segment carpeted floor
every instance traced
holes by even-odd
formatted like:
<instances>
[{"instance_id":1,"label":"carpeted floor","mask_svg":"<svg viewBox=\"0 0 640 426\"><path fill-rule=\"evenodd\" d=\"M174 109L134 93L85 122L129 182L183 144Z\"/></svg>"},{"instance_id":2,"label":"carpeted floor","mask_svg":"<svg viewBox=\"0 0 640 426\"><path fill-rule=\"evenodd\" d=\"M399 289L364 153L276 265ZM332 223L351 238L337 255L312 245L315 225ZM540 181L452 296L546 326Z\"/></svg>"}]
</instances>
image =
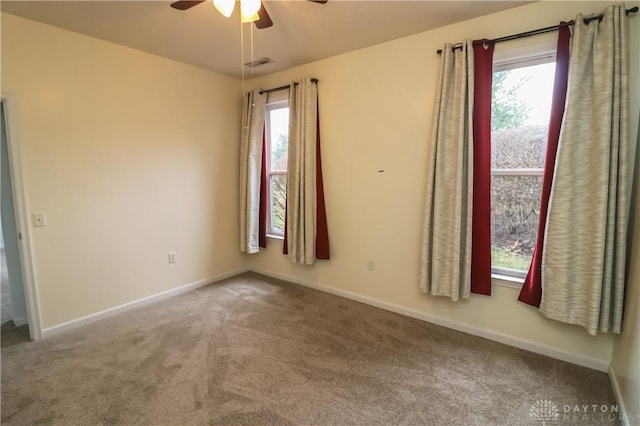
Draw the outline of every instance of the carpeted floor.
<instances>
[{"instance_id":1,"label":"carpeted floor","mask_svg":"<svg viewBox=\"0 0 640 426\"><path fill-rule=\"evenodd\" d=\"M38 342L24 343L2 348L2 425L54 424L59 425L207 425L212 424L249 425L542 425L543 416L531 417L532 407L538 400L548 400L560 410L558 419L547 416L545 424L613 424L594 418L563 418L563 405L616 403L605 374L436 326L317 291L252 274L246 274Z\"/></svg>"}]
</instances>

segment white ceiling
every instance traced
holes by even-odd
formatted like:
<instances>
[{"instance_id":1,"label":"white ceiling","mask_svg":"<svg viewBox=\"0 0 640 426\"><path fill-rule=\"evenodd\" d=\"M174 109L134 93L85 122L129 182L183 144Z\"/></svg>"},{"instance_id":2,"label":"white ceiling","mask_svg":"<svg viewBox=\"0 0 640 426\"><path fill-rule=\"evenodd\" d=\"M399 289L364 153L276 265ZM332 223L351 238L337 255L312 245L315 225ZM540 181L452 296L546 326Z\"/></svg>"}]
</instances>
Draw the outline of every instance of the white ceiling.
<instances>
[{"instance_id":1,"label":"white ceiling","mask_svg":"<svg viewBox=\"0 0 640 426\"><path fill-rule=\"evenodd\" d=\"M270 57L275 62L254 69L254 75L266 74L438 27L522 5L531 1L411 1L331 0L323 5L301 0L266 0L265 5L274 23L272 28L257 30L253 25L245 24L245 62L251 61L250 42L253 27L253 58ZM224 18L208 1L183 12L169 7L170 1L15 1L1 0L0 8L4 12L67 29L235 77L240 76L242 63L238 6L231 18Z\"/></svg>"}]
</instances>

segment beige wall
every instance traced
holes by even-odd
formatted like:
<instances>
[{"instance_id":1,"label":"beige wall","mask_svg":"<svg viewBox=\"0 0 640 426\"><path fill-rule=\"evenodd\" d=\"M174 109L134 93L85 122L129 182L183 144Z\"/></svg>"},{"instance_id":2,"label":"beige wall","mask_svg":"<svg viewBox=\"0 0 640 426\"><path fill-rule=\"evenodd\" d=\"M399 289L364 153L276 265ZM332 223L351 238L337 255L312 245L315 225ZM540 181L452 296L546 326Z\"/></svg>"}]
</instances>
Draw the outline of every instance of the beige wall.
<instances>
[{"instance_id":1,"label":"beige wall","mask_svg":"<svg viewBox=\"0 0 640 426\"><path fill-rule=\"evenodd\" d=\"M309 267L291 265L281 253L281 241L271 239L269 249L251 257L250 266L256 270L322 287L340 293L422 315L466 329L475 328L476 332L520 344L524 347L532 345L604 370L611 359L613 339L610 335L590 336L581 328L556 322L542 317L536 310L517 301L518 288L495 286L493 297L472 296L470 300L454 303L446 299L422 295L417 288L422 209L425 192L425 161L439 60L435 52L445 42L457 42L467 38L495 37L541 27L572 18L579 12L600 12L606 5L601 2L544 2L525 6L386 43L252 80L249 87L258 88L273 87L302 76L319 77L323 162L332 260ZM635 68L632 93L638 93L639 17L632 17L632 59ZM528 43L540 44L542 40L535 37L497 46L496 51L519 48ZM634 121L638 116L638 101L636 96L632 106ZM368 260L376 261L376 271L367 269ZM550 36L551 45L555 43L554 36Z\"/></svg>"},{"instance_id":2,"label":"beige wall","mask_svg":"<svg viewBox=\"0 0 640 426\"><path fill-rule=\"evenodd\" d=\"M237 249L237 146L241 88L238 80L106 42L12 16L2 14L2 94L10 99L10 133L22 150L22 162L29 212L40 211L47 213L47 227L31 229L42 321L45 328L197 281L211 279L242 268L243 260ZM167 256L171 250L177 253L177 263L169 266Z\"/></svg>"}]
</instances>

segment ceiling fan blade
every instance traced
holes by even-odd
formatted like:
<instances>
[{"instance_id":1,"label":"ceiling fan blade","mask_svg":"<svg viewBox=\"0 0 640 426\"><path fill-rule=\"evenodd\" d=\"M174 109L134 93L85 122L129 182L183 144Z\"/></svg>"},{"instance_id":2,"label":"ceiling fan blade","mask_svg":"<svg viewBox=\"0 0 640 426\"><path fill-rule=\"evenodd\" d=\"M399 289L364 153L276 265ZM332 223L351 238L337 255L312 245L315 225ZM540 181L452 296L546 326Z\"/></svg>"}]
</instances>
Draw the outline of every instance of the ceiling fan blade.
<instances>
[{"instance_id":1,"label":"ceiling fan blade","mask_svg":"<svg viewBox=\"0 0 640 426\"><path fill-rule=\"evenodd\" d=\"M262 29L270 27L274 24L273 23L268 13L265 8L263 3L261 1L261 5L260 8L258 12L259 19L258 20L254 22L256 26L258 29Z\"/></svg>"},{"instance_id":2,"label":"ceiling fan blade","mask_svg":"<svg viewBox=\"0 0 640 426\"><path fill-rule=\"evenodd\" d=\"M308 1L321 4L325 4L329 1L327 0L308 0Z\"/></svg>"},{"instance_id":3,"label":"ceiling fan blade","mask_svg":"<svg viewBox=\"0 0 640 426\"><path fill-rule=\"evenodd\" d=\"M174 8L175 9L182 10L186 10L192 7L204 2L206 0L181 0L170 4L170 6Z\"/></svg>"}]
</instances>

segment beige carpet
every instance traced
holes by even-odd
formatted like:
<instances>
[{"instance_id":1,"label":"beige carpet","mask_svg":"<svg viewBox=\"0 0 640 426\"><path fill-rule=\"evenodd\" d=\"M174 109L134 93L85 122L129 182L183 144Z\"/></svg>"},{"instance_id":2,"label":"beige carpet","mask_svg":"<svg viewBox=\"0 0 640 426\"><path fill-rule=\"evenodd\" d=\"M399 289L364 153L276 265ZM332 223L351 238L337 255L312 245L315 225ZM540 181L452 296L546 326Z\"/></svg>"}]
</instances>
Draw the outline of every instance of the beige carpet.
<instances>
[{"instance_id":1,"label":"beige carpet","mask_svg":"<svg viewBox=\"0 0 640 426\"><path fill-rule=\"evenodd\" d=\"M530 418L530 408L537 400L546 399L557 405L561 416L544 424L613 424L596 418L563 418L562 406L577 404L614 404L614 398L605 374L432 325L313 290L251 274L246 274L42 341L19 344L2 349L2 425L54 424L59 425L204 425L215 424L240 425L542 425L541 418Z\"/></svg>"}]
</instances>

